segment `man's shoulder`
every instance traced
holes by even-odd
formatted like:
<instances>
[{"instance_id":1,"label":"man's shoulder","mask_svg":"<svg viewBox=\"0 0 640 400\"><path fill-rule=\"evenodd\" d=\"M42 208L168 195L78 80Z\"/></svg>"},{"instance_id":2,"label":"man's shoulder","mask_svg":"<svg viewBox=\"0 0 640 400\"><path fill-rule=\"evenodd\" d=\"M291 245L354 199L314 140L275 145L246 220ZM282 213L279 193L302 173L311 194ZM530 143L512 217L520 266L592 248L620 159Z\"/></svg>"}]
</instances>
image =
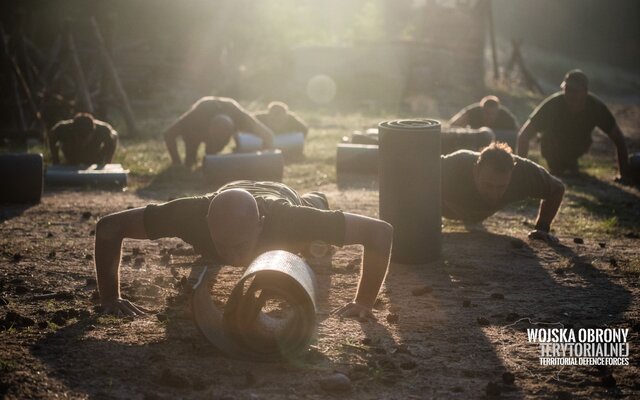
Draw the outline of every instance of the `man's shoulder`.
<instances>
[{"instance_id":1,"label":"man's shoulder","mask_svg":"<svg viewBox=\"0 0 640 400\"><path fill-rule=\"evenodd\" d=\"M66 120L62 120L58 122L53 126L52 131L53 132L58 133L66 131L71 129L73 125L73 121L72 119L68 119Z\"/></svg>"},{"instance_id":2,"label":"man's shoulder","mask_svg":"<svg viewBox=\"0 0 640 400\"><path fill-rule=\"evenodd\" d=\"M104 121L98 120L94 120L94 123L97 131L105 132L110 134L113 131L115 131L112 126L108 123Z\"/></svg>"},{"instance_id":3,"label":"man's shoulder","mask_svg":"<svg viewBox=\"0 0 640 400\"><path fill-rule=\"evenodd\" d=\"M587 100L590 105L597 108L603 108L608 110L608 106L604 103L604 101L594 94L590 92L588 94Z\"/></svg>"},{"instance_id":4,"label":"man's shoulder","mask_svg":"<svg viewBox=\"0 0 640 400\"><path fill-rule=\"evenodd\" d=\"M475 102L475 103L470 104L463 108L463 111L466 112L476 112L482 110L482 107L479 102Z\"/></svg>"},{"instance_id":5,"label":"man's shoulder","mask_svg":"<svg viewBox=\"0 0 640 400\"><path fill-rule=\"evenodd\" d=\"M537 163L529 159L521 157L517 155L513 155L514 161L515 161L514 172L516 173L532 169L533 168L540 170L547 174L550 174L544 167Z\"/></svg>"},{"instance_id":6,"label":"man's shoulder","mask_svg":"<svg viewBox=\"0 0 640 400\"><path fill-rule=\"evenodd\" d=\"M541 106L548 105L555 105L560 104L560 103L563 99L564 94L561 90L557 92L550 95L541 102Z\"/></svg>"},{"instance_id":7,"label":"man's shoulder","mask_svg":"<svg viewBox=\"0 0 640 400\"><path fill-rule=\"evenodd\" d=\"M475 162L479 157L479 153L474 151L468 150L459 150L452 153L442 156L441 157L443 161L450 162L467 162L471 161Z\"/></svg>"}]
</instances>

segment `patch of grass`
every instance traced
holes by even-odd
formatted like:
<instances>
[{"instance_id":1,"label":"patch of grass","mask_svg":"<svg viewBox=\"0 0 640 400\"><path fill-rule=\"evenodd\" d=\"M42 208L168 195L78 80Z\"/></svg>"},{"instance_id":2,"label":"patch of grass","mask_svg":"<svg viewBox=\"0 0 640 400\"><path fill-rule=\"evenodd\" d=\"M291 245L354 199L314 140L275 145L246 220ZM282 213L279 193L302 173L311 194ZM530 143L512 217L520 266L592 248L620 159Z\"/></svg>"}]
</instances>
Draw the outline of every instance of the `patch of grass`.
<instances>
[{"instance_id":1,"label":"patch of grass","mask_svg":"<svg viewBox=\"0 0 640 400\"><path fill-rule=\"evenodd\" d=\"M122 323L122 319L112 315L101 315L97 317L96 322L101 325L119 325Z\"/></svg>"},{"instance_id":2,"label":"patch of grass","mask_svg":"<svg viewBox=\"0 0 640 400\"><path fill-rule=\"evenodd\" d=\"M48 321L47 323L47 327L49 330L56 331L61 328L60 327L60 326L55 323L51 321Z\"/></svg>"}]
</instances>

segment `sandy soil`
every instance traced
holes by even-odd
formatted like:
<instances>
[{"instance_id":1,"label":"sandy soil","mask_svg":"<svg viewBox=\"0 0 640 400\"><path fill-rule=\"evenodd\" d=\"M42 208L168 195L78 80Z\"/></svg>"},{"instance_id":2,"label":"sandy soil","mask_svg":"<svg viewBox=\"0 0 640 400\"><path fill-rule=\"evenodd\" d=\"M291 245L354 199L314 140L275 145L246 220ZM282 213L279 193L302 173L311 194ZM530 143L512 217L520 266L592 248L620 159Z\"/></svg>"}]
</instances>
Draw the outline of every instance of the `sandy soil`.
<instances>
[{"instance_id":1,"label":"sandy soil","mask_svg":"<svg viewBox=\"0 0 640 400\"><path fill-rule=\"evenodd\" d=\"M0 331L2 370L0 390L7 398L253 398L320 398L341 396L322 388L321 381L337 370L351 377L350 398L481 398L497 393L504 398L545 397L636 397L640 392L638 347L640 326L638 277L622 272L613 260L632 258L639 240L630 237L607 241L604 249L596 242L574 243L571 237L561 237L564 246L553 247L525 240L525 227L513 227L514 216L504 212L484 223L486 231L466 231L462 225L446 222L443 261L423 266L393 265L375 311L377 323L337 319L329 313L352 298L358 274L357 263L361 255L359 247L337 248L330 265L315 266L320 290L318 336L309 352L288 363L255 363L224 358L199 335L189 318L184 280L198 257L176 239L124 242L122 277L124 295L159 313L134 320L116 320L96 313L92 254L94 227L98 217L119 209L147 204L150 199L129 193L68 191L47 194L41 204L30 208L3 208L0 271L4 331ZM523 320L557 322L574 327L630 327L631 365L624 367L542 367L537 364L536 346L528 343L523 329L531 325ZM375 217L377 211L377 193L370 190L338 191L334 185L323 187L336 207L358 211ZM222 272L230 286L242 271L231 269ZM172 252L169 262L161 257Z\"/></svg>"},{"instance_id":2,"label":"sandy soil","mask_svg":"<svg viewBox=\"0 0 640 400\"><path fill-rule=\"evenodd\" d=\"M187 398L244 399L353 398L357 399L504 398L640 398L640 289L637 227L626 235L584 236L583 243L575 243L574 236L559 231L560 247L526 240L529 221L535 216L535 207L507 209L486 221L482 229L467 230L463 225L445 220L442 261L420 266L392 265L375 311L376 323L336 319L330 312L354 297L361 251L356 245L336 250L331 260L314 266L319 286L318 335L308 352L289 362L259 363L225 358L196 331L189 314L187 277L193 266L203 264L189 248L176 238L157 241L125 241L121 271L123 295L156 312L143 318L121 320L101 315L96 308L93 249L95 223L99 217L118 210L167 200L172 191L144 192L48 191L40 204L30 207L2 207L0 216L0 398L81 398L160 399ZM611 367L540 367L537 345L528 343L525 330L539 322L560 323L565 327L630 328L630 366ZM624 190L592 180L572 184L602 203L602 195L620 209L620 218L640 211L638 190ZM339 190L333 183L317 188L327 193L334 207L376 216L379 202L375 190ZM346 392L334 392L324 381L337 371L351 378ZM228 291L243 271L226 267L219 283ZM569 216L574 204L590 205L572 197L562 209Z\"/></svg>"}]
</instances>

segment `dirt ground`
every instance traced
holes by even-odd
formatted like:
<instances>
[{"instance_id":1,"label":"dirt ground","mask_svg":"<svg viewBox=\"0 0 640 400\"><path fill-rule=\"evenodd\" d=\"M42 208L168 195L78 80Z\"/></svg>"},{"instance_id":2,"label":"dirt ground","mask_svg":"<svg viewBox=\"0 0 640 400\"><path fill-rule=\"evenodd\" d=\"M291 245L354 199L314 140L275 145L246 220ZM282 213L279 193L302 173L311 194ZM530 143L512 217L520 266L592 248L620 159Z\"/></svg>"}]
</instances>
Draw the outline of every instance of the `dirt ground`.
<instances>
[{"instance_id":1,"label":"dirt ground","mask_svg":"<svg viewBox=\"0 0 640 400\"><path fill-rule=\"evenodd\" d=\"M189 315L187 278L192 267L203 263L181 240L125 241L121 274L123 295L156 312L138 319L118 319L98 313L92 249L97 218L117 210L168 200L169 192L112 192L86 191L48 191L40 204L30 207L3 207L0 216L0 398L90 398L147 399L200 398L223 399L313 399L346 397L358 399L503 398L639 398L640 392L640 291L637 226L615 234L585 234L581 244L572 229L556 229L562 245L553 246L525 239L537 206L510 207L485 222L483 226L469 230L459 223L445 220L442 260L428 265L414 266L392 265L374 312L378 321L339 320L330 312L351 300L356 290L361 249L355 245L336 250L331 260L314 266L319 288L317 337L308 352L289 362L267 363L240 361L224 357L197 332ZM525 329L538 322L560 323L567 327L630 328L630 366L611 367L539 366L537 346L527 342ZM378 197L376 190L352 189L340 190L332 182L313 189L325 191L334 207L377 217ZM574 179L570 185L596 197L611 186L612 204L620 209L620 224L625 223L625 216L640 213L639 191L599 181ZM566 200L559 219L586 215L584 199L576 195ZM334 393L324 380L337 371L351 378L348 390ZM225 267L221 285L233 286L243 271Z\"/></svg>"}]
</instances>

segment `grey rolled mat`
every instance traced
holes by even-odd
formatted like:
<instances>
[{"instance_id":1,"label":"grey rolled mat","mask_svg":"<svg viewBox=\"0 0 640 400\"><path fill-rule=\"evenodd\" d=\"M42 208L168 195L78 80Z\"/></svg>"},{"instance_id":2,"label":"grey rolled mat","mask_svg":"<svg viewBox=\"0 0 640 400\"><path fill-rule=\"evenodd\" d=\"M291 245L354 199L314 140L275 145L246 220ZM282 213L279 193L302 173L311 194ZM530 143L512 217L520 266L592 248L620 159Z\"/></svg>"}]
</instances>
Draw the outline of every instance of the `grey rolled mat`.
<instances>
[{"instance_id":1,"label":"grey rolled mat","mask_svg":"<svg viewBox=\"0 0 640 400\"><path fill-rule=\"evenodd\" d=\"M0 180L2 183L2 188L0 191L0 203L36 203L40 202L43 190L43 158L42 154L2 154L0 157Z\"/></svg>"},{"instance_id":2,"label":"grey rolled mat","mask_svg":"<svg viewBox=\"0 0 640 400\"><path fill-rule=\"evenodd\" d=\"M209 267L204 270L195 285L191 303L195 324L202 333L213 345L226 354L233 357L257 360L272 360L292 357L306 349L316 332L316 307L315 278L311 269L303 259L291 253L277 250L264 253L252 262L234 288L222 312L211 299L210 284L215 275Z\"/></svg>"},{"instance_id":3,"label":"grey rolled mat","mask_svg":"<svg viewBox=\"0 0 640 400\"><path fill-rule=\"evenodd\" d=\"M393 262L407 264L422 264L438 259L441 252L441 163L440 154L441 148L440 135L441 127L438 121L425 119L385 121L379 124L380 157L379 162L379 196L380 218L394 226L394 235L392 257Z\"/></svg>"},{"instance_id":4,"label":"grey rolled mat","mask_svg":"<svg viewBox=\"0 0 640 400\"><path fill-rule=\"evenodd\" d=\"M629 155L629 167L631 178L634 182L635 184L640 185L640 152L638 153L633 153Z\"/></svg>"},{"instance_id":5,"label":"grey rolled mat","mask_svg":"<svg viewBox=\"0 0 640 400\"><path fill-rule=\"evenodd\" d=\"M460 150L479 150L491 144L494 140L494 134L490 128L478 128L480 129L450 127L441 130L441 154L448 154Z\"/></svg>"},{"instance_id":6,"label":"grey rolled mat","mask_svg":"<svg viewBox=\"0 0 640 400\"><path fill-rule=\"evenodd\" d=\"M302 132L291 132L291 133L274 134L273 147L280 150L281 150L284 155L302 155L303 153L305 137ZM262 148L263 142L261 138L255 135L249 133L239 132L235 137L236 145L235 152L242 153L260 151Z\"/></svg>"},{"instance_id":7,"label":"grey rolled mat","mask_svg":"<svg viewBox=\"0 0 640 400\"><path fill-rule=\"evenodd\" d=\"M46 184L50 186L83 187L88 186L106 188L119 188L126 187L129 171L123 169L121 164L115 164L94 165L86 167L67 165L53 165L48 167L46 172L45 179Z\"/></svg>"},{"instance_id":8,"label":"grey rolled mat","mask_svg":"<svg viewBox=\"0 0 640 400\"><path fill-rule=\"evenodd\" d=\"M343 143L338 143L336 150L336 170L337 174L378 174L378 145Z\"/></svg>"},{"instance_id":9,"label":"grey rolled mat","mask_svg":"<svg viewBox=\"0 0 640 400\"><path fill-rule=\"evenodd\" d=\"M204 157L202 168L206 181L212 186L217 188L227 183L238 180L271 181L281 181L283 176L284 168L284 159L281 150L271 151L215 155L208 155Z\"/></svg>"}]
</instances>

